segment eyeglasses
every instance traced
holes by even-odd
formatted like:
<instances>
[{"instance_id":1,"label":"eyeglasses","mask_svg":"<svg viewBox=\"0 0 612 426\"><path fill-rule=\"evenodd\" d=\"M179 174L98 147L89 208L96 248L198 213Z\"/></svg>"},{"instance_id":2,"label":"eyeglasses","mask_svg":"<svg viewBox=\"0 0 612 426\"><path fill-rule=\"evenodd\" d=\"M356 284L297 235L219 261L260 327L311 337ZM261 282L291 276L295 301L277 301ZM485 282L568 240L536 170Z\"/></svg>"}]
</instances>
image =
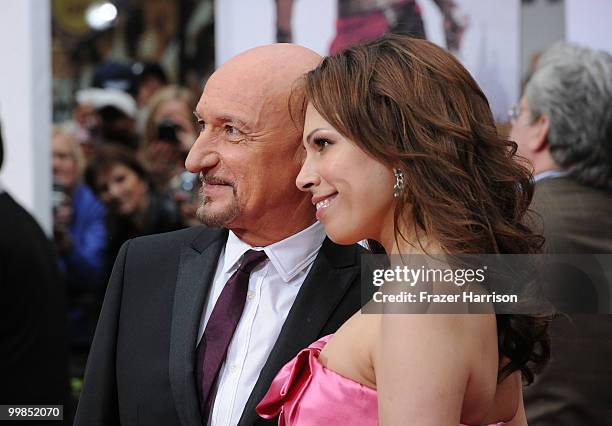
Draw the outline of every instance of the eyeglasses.
<instances>
[{"instance_id":1,"label":"eyeglasses","mask_svg":"<svg viewBox=\"0 0 612 426\"><path fill-rule=\"evenodd\" d=\"M510 122L515 123L518 118L521 112L521 108L518 104L514 104L516 105L511 106L508 111L508 115Z\"/></svg>"}]
</instances>

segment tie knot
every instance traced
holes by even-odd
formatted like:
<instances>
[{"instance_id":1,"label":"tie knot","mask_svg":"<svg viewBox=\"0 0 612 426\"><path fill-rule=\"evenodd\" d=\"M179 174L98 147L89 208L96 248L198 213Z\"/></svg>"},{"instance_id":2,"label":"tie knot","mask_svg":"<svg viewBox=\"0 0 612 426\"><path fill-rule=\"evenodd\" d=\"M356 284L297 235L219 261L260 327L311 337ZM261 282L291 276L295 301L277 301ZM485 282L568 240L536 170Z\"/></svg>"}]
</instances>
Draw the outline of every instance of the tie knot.
<instances>
[{"instance_id":1,"label":"tie knot","mask_svg":"<svg viewBox=\"0 0 612 426\"><path fill-rule=\"evenodd\" d=\"M264 251L248 250L244 255L241 263L239 267L239 270L249 275L253 269L262 261L267 258L267 256Z\"/></svg>"}]
</instances>

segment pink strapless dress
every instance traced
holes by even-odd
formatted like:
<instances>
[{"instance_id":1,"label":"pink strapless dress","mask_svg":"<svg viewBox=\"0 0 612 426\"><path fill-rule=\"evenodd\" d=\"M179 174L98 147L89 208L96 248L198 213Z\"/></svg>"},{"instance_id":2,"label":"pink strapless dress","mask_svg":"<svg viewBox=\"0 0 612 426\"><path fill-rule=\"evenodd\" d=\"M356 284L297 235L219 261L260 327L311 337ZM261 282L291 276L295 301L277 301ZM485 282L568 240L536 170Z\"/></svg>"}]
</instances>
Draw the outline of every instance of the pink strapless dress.
<instances>
[{"instance_id":1,"label":"pink strapless dress","mask_svg":"<svg viewBox=\"0 0 612 426\"><path fill-rule=\"evenodd\" d=\"M372 389L345 377L327 368L318 360L319 354L332 335L328 335L310 345L282 368L273 381L270 388L255 410L264 419L273 419L279 415L279 426L333 426L344 425L350 420L351 426L373 426L378 425L376 390ZM504 426L503 422L489 426Z\"/></svg>"}]
</instances>

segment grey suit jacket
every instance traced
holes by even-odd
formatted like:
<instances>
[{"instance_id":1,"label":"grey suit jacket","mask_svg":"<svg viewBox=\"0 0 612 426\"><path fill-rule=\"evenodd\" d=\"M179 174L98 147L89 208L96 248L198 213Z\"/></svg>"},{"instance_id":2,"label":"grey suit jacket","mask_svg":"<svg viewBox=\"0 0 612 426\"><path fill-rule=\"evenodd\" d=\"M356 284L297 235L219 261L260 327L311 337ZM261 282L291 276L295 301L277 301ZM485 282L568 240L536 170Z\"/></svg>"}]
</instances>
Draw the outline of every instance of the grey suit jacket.
<instances>
[{"instance_id":1,"label":"grey suit jacket","mask_svg":"<svg viewBox=\"0 0 612 426\"><path fill-rule=\"evenodd\" d=\"M81 426L112 425L202 425L195 378L196 338L201 315L214 275L218 259L227 238L227 230L212 230L201 227L130 240L121 248L112 273L90 355L75 424ZM277 421L265 421L257 416L255 409L277 372L303 348L324 335L332 333L360 308L360 256L365 250L359 246L339 246L326 239L290 311L279 336L252 392L241 417L240 425L273 425Z\"/></svg>"},{"instance_id":2,"label":"grey suit jacket","mask_svg":"<svg viewBox=\"0 0 612 426\"><path fill-rule=\"evenodd\" d=\"M610 388L612 381L612 315L580 315L560 316L551 323L551 360L543 372L536 378L535 383L525 389L526 411L530 426L612 425L612 392ZM554 254L603 254L612 253L612 193L582 185L570 177L558 177L537 182L532 208L541 218L541 231L546 238L546 252ZM592 283L586 276L576 281L578 292L575 297L589 302L589 297L595 290L589 287Z\"/></svg>"}]
</instances>

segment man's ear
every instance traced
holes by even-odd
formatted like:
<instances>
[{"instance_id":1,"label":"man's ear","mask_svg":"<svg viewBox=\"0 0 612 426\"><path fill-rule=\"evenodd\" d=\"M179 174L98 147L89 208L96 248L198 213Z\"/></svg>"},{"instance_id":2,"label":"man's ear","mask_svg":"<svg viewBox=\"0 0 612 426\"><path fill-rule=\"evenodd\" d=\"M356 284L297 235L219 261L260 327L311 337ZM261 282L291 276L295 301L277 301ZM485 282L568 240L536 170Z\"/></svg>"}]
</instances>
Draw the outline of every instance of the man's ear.
<instances>
[{"instance_id":1,"label":"man's ear","mask_svg":"<svg viewBox=\"0 0 612 426\"><path fill-rule=\"evenodd\" d=\"M548 138L550 126L549 118L546 115L542 114L532 123L532 128L534 133L531 144L531 148L532 152L540 152L548 148Z\"/></svg>"}]
</instances>

